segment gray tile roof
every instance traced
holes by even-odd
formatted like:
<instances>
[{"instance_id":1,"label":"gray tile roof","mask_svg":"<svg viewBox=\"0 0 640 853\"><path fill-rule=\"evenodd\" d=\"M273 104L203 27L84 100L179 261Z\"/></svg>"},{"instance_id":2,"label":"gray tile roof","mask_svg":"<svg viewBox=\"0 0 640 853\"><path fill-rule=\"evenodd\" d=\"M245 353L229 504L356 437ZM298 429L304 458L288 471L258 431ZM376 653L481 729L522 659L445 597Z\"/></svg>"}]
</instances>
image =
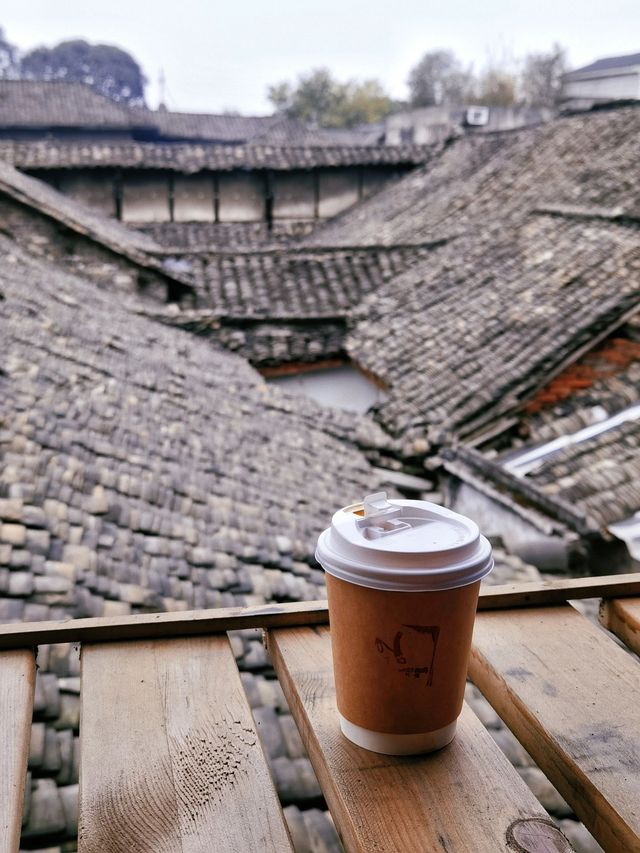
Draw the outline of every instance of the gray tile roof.
<instances>
[{"instance_id":1,"label":"gray tile roof","mask_svg":"<svg viewBox=\"0 0 640 853\"><path fill-rule=\"evenodd\" d=\"M532 216L517 225L499 220L436 249L431 256L369 297L352 315L356 325L347 342L347 350L358 363L391 385L389 396L377 415L395 434L424 431L439 442L449 435L467 436L506 415L515 414L556 371L639 308L640 302L640 237L638 229L599 221L583 222L548 216Z\"/></svg>"},{"instance_id":2,"label":"gray tile roof","mask_svg":"<svg viewBox=\"0 0 640 853\"><path fill-rule=\"evenodd\" d=\"M145 604L162 607L164 598L204 597L207 573L193 568L223 565L241 573L244 565L256 563L287 569L292 559L313 563L313 543L332 506L367 487L374 476L355 443L384 447L384 435L368 420L321 409L307 400L291 399L269 387L239 358L221 353L192 336L149 322L89 283L28 261L4 241L0 308L5 346L1 377L3 424L1 439L4 461L0 490L7 497L35 507L43 521L41 542L34 551L18 536L28 569L39 552L47 560L68 560L110 580L108 598L118 598L121 583L139 585ZM310 455L319 461L312 482L302 485L298 462L305 468ZM153 564L160 573L152 585L147 584L147 569ZM279 536L288 537L287 549L281 548Z\"/></svg>"},{"instance_id":3,"label":"gray tile roof","mask_svg":"<svg viewBox=\"0 0 640 853\"><path fill-rule=\"evenodd\" d=\"M161 137L172 139L198 140L225 143L244 143L257 136L262 135L281 120L279 116L246 116L236 115L176 112L162 109L155 111L138 109L131 111L134 116L138 116L146 123L155 127Z\"/></svg>"},{"instance_id":4,"label":"gray tile roof","mask_svg":"<svg viewBox=\"0 0 640 853\"><path fill-rule=\"evenodd\" d=\"M528 499L534 503L542 497L546 502L546 512L553 516L554 511L568 518L568 507L573 514L572 525L582 533L603 533L611 523L622 521L640 510L640 428L634 420L614 426L615 421L640 403L640 314L636 314L631 320L547 383L518 417L518 429L500 437L499 449L486 449L487 464L485 474L499 481L503 475L500 466L506 465L514 476L508 486L515 496L525 491Z\"/></svg>"},{"instance_id":5,"label":"gray tile roof","mask_svg":"<svg viewBox=\"0 0 640 853\"><path fill-rule=\"evenodd\" d=\"M140 111L136 112L97 93L84 84L61 81L37 81L0 79L0 129L53 128L67 128L109 130L129 130L134 127L144 129L154 127L153 117Z\"/></svg>"},{"instance_id":6,"label":"gray tile roof","mask_svg":"<svg viewBox=\"0 0 640 853\"><path fill-rule=\"evenodd\" d=\"M161 315L160 309L154 315L172 324L204 334L261 365L273 365L286 361L314 361L342 354L347 312L366 295L428 253L428 247L407 247L296 251L267 250L230 253L180 253L174 258L147 234L133 230L62 195L43 182L25 175L8 165L0 163L0 192L96 243L135 265L141 265L185 286L193 286L196 310ZM218 334L221 320L232 321ZM274 325L279 320L291 321L278 328ZM253 321L238 328L237 320Z\"/></svg>"},{"instance_id":7,"label":"gray tile roof","mask_svg":"<svg viewBox=\"0 0 640 853\"><path fill-rule=\"evenodd\" d=\"M126 227L119 222L96 211L60 193L44 182L24 174L8 164L0 162L0 199L4 196L27 212L27 219L31 213L55 224L55 230L64 229L106 251L106 255L115 255L135 270L150 272L152 277L163 282L168 291L177 288L176 293L186 294L192 291L191 279L177 271L168 269L156 255L161 253L161 248L150 236ZM10 233L11 229L8 221L5 225L5 233ZM61 233L57 241L61 246L65 242Z\"/></svg>"},{"instance_id":8,"label":"gray tile roof","mask_svg":"<svg viewBox=\"0 0 640 853\"><path fill-rule=\"evenodd\" d=\"M228 253L202 253L191 257L194 264L202 264L201 271L196 274L198 302L201 306L210 308L220 315L228 317L297 318L345 317L348 310L384 284L431 254L431 246L360 247L314 250L295 248Z\"/></svg>"},{"instance_id":9,"label":"gray tile roof","mask_svg":"<svg viewBox=\"0 0 640 853\"><path fill-rule=\"evenodd\" d=\"M166 110L151 111L140 110L134 112L156 127L160 136L165 139L217 142L227 144L255 143L264 145L307 146L342 145L376 145L380 142L381 129L377 127L357 129L331 129L311 127L303 122L280 115L254 116L173 112Z\"/></svg>"},{"instance_id":10,"label":"gray tile roof","mask_svg":"<svg viewBox=\"0 0 640 853\"><path fill-rule=\"evenodd\" d=\"M444 231L446 236L459 232L461 226L458 222L444 229L439 228L440 221L446 213L459 214L468 202L467 187L479 170L509 144L511 136L506 134L493 134L485 136L463 137L446 146L432 145L432 156L426 164L370 198L321 225L303 242L316 246L380 244L422 242L426 235Z\"/></svg>"},{"instance_id":11,"label":"gray tile roof","mask_svg":"<svg viewBox=\"0 0 640 853\"><path fill-rule=\"evenodd\" d=\"M20 248L0 235L0 334L3 342L0 393L0 621L47 619L219 606L323 597L323 578L313 559L315 540L335 508L378 486L379 480L362 449L376 461L390 444L378 427L369 419L320 407L305 399L290 397L269 386L239 357L218 351L208 342L140 317L139 303L27 257ZM77 815L79 698L78 652L66 645L40 647L25 814L24 843L56 843L75 834ZM268 662L258 634L247 631L231 640L256 717L267 732L267 747L278 789L285 802L317 804L320 794L307 757L295 745L283 697L264 676Z\"/></svg>"},{"instance_id":12,"label":"gray tile roof","mask_svg":"<svg viewBox=\"0 0 640 853\"><path fill-rule=\"evenodd\" d=\"M471 482L478 477L496 486L503 502L543 513L546 519L555 519L567 528L576 531L587 542L606 534L609 525L629 518L640 509L640 420L628 420L598 434L553 450L549 448L544 456L525 470L505 466L513 463L513 450L500 454L488 451L483 453L462 445L445 451L445 466L456 475Z\"/></svg>"},{"instance_id":13,"label":"gray tile roof","mask_svg":"<svg viewBox=\"0 0 640 853\"><path fill-rule=\"evenodd\" d=\"M595 61L587 65L573 70L565 75L565 79L573 79L582 76L582 74L589 72L607 71L617 69L622 69L636 66L640 66L640 53L634 53L603 58Z\"/></svg>"},{"instance_id":14,"label":"gray tile roof","mask_svg":"<svg viewBox=\"0 0 640 853\"><path fill-rule=\"evenodd\" d=\"M394 277L430 255L431 247L397 246L322 250L295 249L213 253L183 254L164 262L186 270L195 283L197 308L178 310L174 307L145 310L148 316L206 337L243 356L259 367L272 367L287 363L310 363L343 356L349 310Z\"/></svg>"},{"instance_id":15,"label":"gray tile roof","mask_svg":"<svg viewBox=\"0 0 640 853\"><path fill-rule=\"evenodd\" d=\"M228 171L236 169L262 169L285 170L356 165L418 165L429 161L435 155L434 146L405 145L399 146L371 145L319 145L253 144L221 145L210 142L188 143L117 141L98 141L68 142L59 140L17 141L0 141L0 158L22 169L95 168L112 167L171 170L187 174L207 170Z\"/></svg>"},{"instance_id":16,"label":"gray tile roof","mask_svg":"<svg viewBox=\"0 0 640 853\"><path fill-rule=\"evenodd\" d=\"M0 79L0 131L65 129L86 133L88 142L92 132L125 132L129 135L173 142L206 142L227 145L241 145L251 142L282 147L371 146L380 144L384 127L375 125L346 129L317 128L282 115L250 116L228 114L190 113L160 109L156 111L119 104L95 92L87 85L62 81L33 81Z\"/></svg>"},{"instance_id":17,"label":"gray tile roof","mask_svg":"<svg viewBox=\"0 0 640 853\"><path fill-rule=\"evenodd\" d=\"M275 248L286 245L295 238L305 236L312 231L316 224L315 222L275 221L270 229L266 222L227 223L189 222L156 223L136 226L137 229L150 236L168 252L199 251L227 251Z\"/></svg>"},{"instance_id":18,"label":"gray tile roof","mask_svg":"<svg viewBox=\"0 0 640 853\"><path fill-rule=\"evenodd\" d=\"M570 506L583 517L586 525L594 531L604 531L609 524L628 518L640 509L640 421L636 420L622 424L593 438L567 447L552 454L526 476L526 480L538 488L544 495Z\"/></svg>"},{"instance_id":19,"label":"gray tile roof","mask_svg":"<svg viewBox=\"0 0 640 853\"><path fill-rule=\"evenodd\" d=\"M637 167L640 150L640 108L629 108L562 118L534 128L481 137L465 137L448 145L440 157L315 231L305 242L310 245L420 242L467 231L499 217L506 223L535 209L560 208L560 212L611 217L640 217L640 184Z\"/></svg>"},{"instance_id":20,"label":"gray tile roof","mask_svg":"<svg viewBox=\"0 0 640 853\"><path fill-rule=\"evenodd\" d=\"M451 434L466 437L503 416L515 414L553 373L625 318L640 300L639 252L640 182L636 165L640 154L640 110L629 108L606 113L562 119L540 127L478 140L465 138L448 146L432 166L413 173L302 239L305 246L344 245L356 240L375 245L436 239L448 241L409 271L381 286L352 313L354 328L346 345L351 357L390 386L390 395L377 414L395 434L424 431L438 441Z\"/></svg>"},{"instance_id":21,"label":"gray tile roof","mask_svg":"<svg viewBox=\"0 0 640 853\"><path fill-rule=\"evenodd\" d=\"M562 375L541 391L537 398L539 404L534 406L532 411L525 410L521 417L521 431L529 444L551 441L560 436L575 433L604 419L640 401L640 316L631 327L627 327L607 340L603 346L585 355L571 370L569 375ZM628 337L635 332L639 339Z\"/></svg>"},{"instance_id":22,"label":"gray tile roof","mask_svg":"<svg viewBox=\"0 0 640 853\"><path fill-rule=\"evenodd\" d=\"M139 231L131 229L117 221L59 192L45 182L27 175L7 163L0 161L0 191L19 201L60 222L75 231L88 235L110 247L135 254L159 252L162 248L153 238Z\"/></svg>"}]
</instances>

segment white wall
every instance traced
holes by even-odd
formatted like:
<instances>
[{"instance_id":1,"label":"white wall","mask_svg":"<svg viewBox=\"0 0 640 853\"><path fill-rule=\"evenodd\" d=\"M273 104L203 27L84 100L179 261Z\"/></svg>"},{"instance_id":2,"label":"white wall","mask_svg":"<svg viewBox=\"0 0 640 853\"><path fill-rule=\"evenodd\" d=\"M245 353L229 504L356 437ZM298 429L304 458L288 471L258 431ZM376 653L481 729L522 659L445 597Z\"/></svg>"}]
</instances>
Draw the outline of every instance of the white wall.
<instances>
[{"instance_id":1,"label":"white wall","mask_svg":"<svg viewBox=\"0 0 640 853\"><path fill-rule=\"evenodd\" d=\"M636 71L613 75L609 74L598 77L586 77L581 80L572 80L566 81L563 87L563 98L609 99L613 100L634 99L640 98L640 72Z\"/></svg>"},{"instance_id":2,"label":"white wall","mask_svg":"<svg viewBox=\"0 0 640 853\"><path fill-rule=\"evenodd\" d=\"M219 218L221 222L240 222L263 221L265 217L264 178L259 172L249 172L245 174L226 174L220 175L218 180L219 194Z\"/></svg>"},{"instance_id":3,"label":"white wall","mask_svg":"<svg viewBox=\"0 0 640 853\"><path fill-rule=\"evenodd\" d=\"M168 175L158 174L124 174L122 189L122 220L126 222L170 222L169 193Z\"/></svg>"},{"instance_id":4,"label":"white wall","mask_svg":"<svg viewBox=\"0 0 640 853\"><path fill-rule=\"evenodd\" d=\"M452 477L447 485L447 498L446 503L451 509L472 519L477 523L484 535L491 537L501 537L509 551L547 571L565 571L568 567L568 553L567 544L561 537L549 536L539 530L515 512L469 485Z\"/></svg>"},{"instance_id":5,"label":"white wall","mask_svg":"<svg viewBox=\"0 0 640 853\"><path fill-rule=\"evenodd\" d=\"M320 218L326 218L336 215L356 203L359 199L359 177L356 169L348 170L332 169L319 172L319 195L318 214Z\"/></svg>"},{"instance_id":6,"label":"white wall","mask_svg":"<svg viewBox=\"0 0 640 853\"><path fill-rule=\"evenodd\" d=\"M108 216L116 217L116 208L114 190L114 179L111 173L104 173L97 170L85 172L67 170L61 173L58 185L61 192L88 206L93 208Z\"/></svg>"},{"instance_id":7,"label":"white wall","mask_svg":"<svg viewBox=\"0 0 640 853\"><path fill-rule=\"evenodd\" d=\"M338 367L316 370L289 376L275 377L268 380L290 393L299 394L310 397L320 404L355 412L364 413L373 405L384 398L384 392L349 364Z\"/></svg>"},{"instance_id":8,"label":"white wall","mask_svg":"<svg viewBox=\"0 0 640 853\"><path fill-rule=\"evenodd\" d=\"M313 219L315 214L315 196L314 177L311 172L278 172L273 174L273 219Z\"/></svg>"},{"instance_id":9,"label":"white wall","mask_svg":"<svg viewBox=\"0 0 640 853\"><path fill-rule=\"evenodd\" d=\"M174 222L213 222L215 213L213 193L213 181L211 176L206 173L186 176L178 175L174 176Z\"/></svg>"}]
</instances>

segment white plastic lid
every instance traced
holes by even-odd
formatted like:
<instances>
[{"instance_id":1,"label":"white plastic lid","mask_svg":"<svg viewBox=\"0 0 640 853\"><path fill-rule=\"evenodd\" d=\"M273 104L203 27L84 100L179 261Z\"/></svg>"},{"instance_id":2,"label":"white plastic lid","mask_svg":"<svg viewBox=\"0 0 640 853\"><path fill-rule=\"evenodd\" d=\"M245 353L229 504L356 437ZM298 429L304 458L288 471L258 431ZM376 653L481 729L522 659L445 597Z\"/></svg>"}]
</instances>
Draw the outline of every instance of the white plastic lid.
<instances>
[{"instance_id":1,"label":"white plastic lid","mask_svg":"<svg viewBox=\"0 0 640 853\"><path fill-rule=\"evenodd\" d=\"M388 500L385 491L366 497L363 503L345 507L334 514L331 526L320 535L315 557L329 574L353 584L382 590L415 592L443 590L468 585L486 576L493 567L491 545L472 520L430 502L411 500Z\"/></svg>"}]
</instances>

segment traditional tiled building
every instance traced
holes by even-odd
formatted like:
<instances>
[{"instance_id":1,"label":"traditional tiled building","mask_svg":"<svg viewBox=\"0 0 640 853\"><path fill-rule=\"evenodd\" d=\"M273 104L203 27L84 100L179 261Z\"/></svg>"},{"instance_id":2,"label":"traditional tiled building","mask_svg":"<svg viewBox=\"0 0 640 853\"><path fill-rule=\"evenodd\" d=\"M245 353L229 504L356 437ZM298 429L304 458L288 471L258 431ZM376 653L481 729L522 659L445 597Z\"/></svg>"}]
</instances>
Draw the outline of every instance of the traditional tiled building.
<instances>
[{"instance_id":1,"label":"traditional tiled building","mask_svg":"<svg viewBox=\"0 0 640 853\"><path fill-rule=\"evenodd\" d=\"M407 446L412 442L432 454L443 454L450 504L478 516L490 532L501 533L513 547L551 569L575 563L597 567L608 548L607 563L625 565L638 550L634 515L640 508L638 453L637 315L640 310L640 187L634 177L639 148L640 110L629 108L561 119L536 129L487 140L464 140L449 149L432 168L428 167L313 233L305 244L371 244L439 240L443 242L403 274L387 282L351 313L354 328L345 346L352 359L387 385L388 395L377 409L378 420ZM613 533L629 542L629 550L614 546ZM580 420L593 429L581 432Z\"/></svg>"},{"instance_id":2,"label":"traditional tiled building","mask_svg":"<svg viewBox=\"0 0 640 853\"><path fill-rule=\"evenodd\" d=\"M137 298L62 270L48 257L37 258L4 236L0 240L0 325L4 349L0 374L0 621L35 620L211 607L322 597L323 577L313 559L313 542L334 507L384 482L371 464L392 449L383 431L367 418L327 410L269 387L240 357L218 351L209 342L141 317ZM23 837L29 847L75 849L78 785L79 659L69 644L40 647ZM232 640L257 719L268 740L272 767L283 802L318 807L320 792L281 695L264 676L268 664L258 635L248 632ZM328 822L318 811L310 816L326 834ZM318 470L308 468L308 459L323 460Z\"/></svg>"},{"instance_id":3,"label":"traditional tiled building","mask_svg":"<svg viewBox=\"0 0 640 853\"><path fill-rule=\"evenodd\" d=\"M502 550L500 541L550 569L612 566L621 524L640 509L637 431L640 287L640 188L636 181L640 112L628 109L559 120L535 129L457 141L430 151L430 163L294 243L279 238L259 247L266 223L253 223L231 252L220 235L238 224L208 222L200 234L177 223L135 231L5 164L0 169L0 324L4 349L0 372L0 620L32 620L222 606L321 597L324 578L313 557L316 536L334 509L377 487L435 497L475 515L497 543L498 579L535 579L538 570ZM75 850L80 679L77 654L69 645L41 647L24 822L25 847ZM339 843L325 816L318 786L257 635L242 631L232 643L298 851L339 851ZM354 415L291 396L264 380L269 371L347 359L375 377L385 392L372 414ZM6 158L27 167L16 155L22 145L63 156L94 157L100 148L74 140L25 138L4 141ZM167 158L182 151L120 127L123 146ZM244 144L220 149L226 158L271 157L275 147ZM572 817L566 803L548 786L541 795L558 820ZM506 752L510 737L489 709L476 705ZM522 766L522 777L543 788L538 769Z\"/></svg>"},{"instance_id":4,"label":"traditional tiled building","mask_svg":"<svg viewBox=\"0 0 640 853\"><path fill-rule=\"evenodd\" d=\"M289 233L302 225L308 231L317 221L330 217L377 191L386 182L428 159L431 151L420 145L384 146L372 132L311 129L300 122L277 116L253 117L178 113L135 109L116 104L78 83L0 80L0 158L44 180L70 196L107 215L132 223L261 224L270 231Z\"/></svg>"},{"instance_id":5,"label":"traditional tiled building","mask_svg":"<svg viewBox=\"0 0 640 853\"><path fill-rule=\"evenodd\" d=\"M602 58L565 74L563 79L562 96L563 108L590 109L595 105L614 102L635 101L640 100L640 52Z\"/></svg>"}]
</instances>

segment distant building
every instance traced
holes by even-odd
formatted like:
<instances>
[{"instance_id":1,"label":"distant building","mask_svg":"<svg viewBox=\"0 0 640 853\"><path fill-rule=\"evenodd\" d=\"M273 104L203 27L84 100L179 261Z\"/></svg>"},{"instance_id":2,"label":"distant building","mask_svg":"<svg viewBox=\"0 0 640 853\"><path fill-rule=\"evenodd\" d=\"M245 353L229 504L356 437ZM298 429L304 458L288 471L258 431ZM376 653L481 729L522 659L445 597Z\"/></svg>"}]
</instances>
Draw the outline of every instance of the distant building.
<instances>
[{"instance_id":1,"label":"distant building","mask_svg":"<svg viewBox=\"0 0 640 853\"><path fill-rule=\"evenodd\" d=\"M515 106L508 107L470 105L462 106L437 105L399 112L389 116L385 121L384 139L386 144L392 146L409 144L422 145L434 144L457 135L468 133L486 133L509 130L539 124L554 117L554 111L548 108Z\"/></svg>"},{"instance_id":2,"label":"distant building","mask_svg":"<svg viewBox=\"0 0 640 853\"><path fill-rule=\"evenodd\" d=\"M604 58L564 75L563 83L562 104L565 109L590 109L597 104L615 101L640 100L640 53Z\"/></svg>"},{"instance_id":3,"label":"distant building","mask_svg":"<svg viewBox=\"0 0 640 853\"><path fill-rule=\"evenodd\" d=\"M282 115L252 116L193 114L134 108L112 102L81 83L0 80L0 158L56 187L60 191L108 215L132 224L199 224L203 226L237 223L248 229L261 222L267 231L290 233L337 214L381 188L388 181L429 160L430 150L410 144L391 146L382 144L379 126L352 130L315 128Z\"/></svg>"}]
</instances>

